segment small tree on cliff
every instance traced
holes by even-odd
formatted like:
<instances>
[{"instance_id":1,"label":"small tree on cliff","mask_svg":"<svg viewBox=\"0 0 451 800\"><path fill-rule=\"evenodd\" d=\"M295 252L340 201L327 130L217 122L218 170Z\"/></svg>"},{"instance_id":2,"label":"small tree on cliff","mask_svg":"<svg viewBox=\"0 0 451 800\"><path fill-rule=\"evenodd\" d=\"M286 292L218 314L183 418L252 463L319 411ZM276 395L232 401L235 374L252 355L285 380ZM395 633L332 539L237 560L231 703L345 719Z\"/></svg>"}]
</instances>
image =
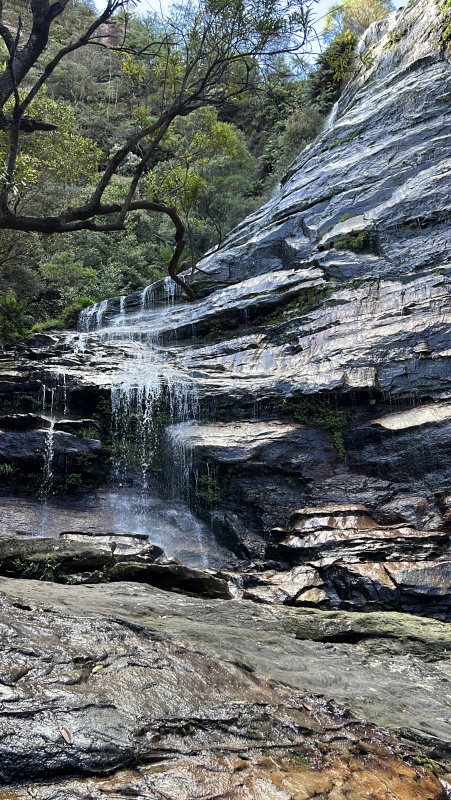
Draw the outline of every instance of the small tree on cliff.
<instances>
[{"instance_id":1,"label":"small tree on cliff","mask_svg":"<svg viewBox=\"0 0 451 800\"><path fill-rule=\"evenodd\" d=\"M345 2L338 2L333 4L326 15L323 30L323 36L326 41L331 42L337 35L348 32L359 38L364 33L371 23L384 17L389 13L395 9L392 0L348 0Z\"/></svg>"},{"instance_id":2,"label":"small tree on cliff","mask_svg":"<svg viewBox=\"0 0 451 800\"><path fill-rule=\"evenodd\" d=\"M179 260L184 248L184 225L176 205L168 201L163 189L148 178L164 155L164 148L175 120L206 106L217 107L256 88L268 62L280 53L299 52L307 45L310 33L309 4L316 0L206 0L178 7L171 18L155 21L144 38L142 28L137 37L125 0L107 0L104 10L96 16L92 10L81 31L61 47L55 48L51 33L70 0L32 0L24 9L24 18L0 17L0 32L4 53L4 68L0 76L0 183L0 229L52 234L84 230L103 231L123 231L128 212L141 209L166 214L175 226L175 248L168 267L169 274L193 300L193 291L177 274ZM145 106L131 103L131 121L118 148L105 160L93 142L78 135L70 110L46 97L46 84L64 59L85 47L112 50L122 69L137 85L146 81L149 103ZM48 175L54 169L64 173L67 183L78 184L75 204L63 196L60 206L44 212L35 201L43 163Z\"/></svg>"}]
</instances>

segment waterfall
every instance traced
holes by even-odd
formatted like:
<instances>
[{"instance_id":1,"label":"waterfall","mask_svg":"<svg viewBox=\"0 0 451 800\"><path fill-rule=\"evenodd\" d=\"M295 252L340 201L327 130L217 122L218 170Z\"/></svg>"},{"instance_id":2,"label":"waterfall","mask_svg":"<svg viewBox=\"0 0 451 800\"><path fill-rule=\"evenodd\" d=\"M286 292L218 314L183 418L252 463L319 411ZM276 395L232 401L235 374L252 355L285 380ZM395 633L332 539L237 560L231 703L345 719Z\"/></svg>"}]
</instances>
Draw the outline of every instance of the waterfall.
<instances>
[{"instance_id":1,"label":"waterfall","mask_svg":"<svg viewBox=\"0 0 451 800\"><path fill-rule=\"evenodd\" d=\"M125 297L123 294L119 299L119 319L118 324L122 326L126 325L125 324Z\"/></svg>"},{"instance_id":2,"label":"waterfall","mask_svg":"<svg viewBox=\"0 0 451 800\"><path fill-rule=\"evenodd\" d=\"M336 101L327 120L325 124L324 130L330 130L335 124L338 114L339 107L339 103L340 102Z\"/></svg>"},{"instance_id":3,"label":"waterfall","mask_svg":"<svg viewBox=\"0 0 451 800\"><path fill-rule=\"evenodd\" d=\"M89 332L90 330L101 327L103 322L103 318L108 306L108 299L100 301L101 302L88 307L81 312L79 318L78 326L81 331Z\"/></svg>"},{"instance_id":4,"label":"waterfall","mask_svg":"<svg viewBox=\"0 0 451 800\"><path fill-rule=\"evenodd\" d=\"M67 411L67 393L66 374L58 371L55 374L53 386L49 387L42 383L42 416L49 424L45 438L43 458L42 480L39 494L44 504L52 494L54 489L54 442L55 424L57 420L58 414L66 415Z\"/></svg>"},{"instance_id":5,"label":"waterfall","mask_svg":"<svg viewBox=\"0 0 451 800\"><path fill-rule=\"evenodd\" d=\"M188 423L198 417L197 383L190 375L172 366L170 353L161 344L162 333L167 334L173 313L186 313L184 305L176 306L179 289L169 277L135 294L132 301L124 296L110 302L104 301L84 310L80 315L78 341L69 342L70 346L80 351L92 351L97 361L105 347L110 352L113 347L118 353L117 368L109 374L111 394L111 480L107 498L111 516L111 529L118 532L146 533L151 541L162 546L168 554L182 557L183 561L207 567L206 549L211 538L204 525L195 518L183 503L190 499L186 489L192 482L192 457L182 440L173 443L165 433L166 427L176 423ZM162 478L165 486L166 499L160 494Z\"/></svg>"},{"instance_id":6,"label":"waterfall","mask_svg":"<svg viewBox=\"0 0 451 800\"><path fill-rule=\"evenodd\" d=\"M54 432L55 420L54 413L55 391L54 386L48 390L50 393L50 403L49 416L44 417L49 420L49 426L45 438L43 459L42 480L39 494L42 504L42 509L39 516L38 529L39 533L44 536L48 535L48 517L47 510L48 498L52 495L54 474L53 471L54 449ZM42 405L43 417L46 411L47 386L43 383L42 390Z\"/></svg>"}]
</instances>

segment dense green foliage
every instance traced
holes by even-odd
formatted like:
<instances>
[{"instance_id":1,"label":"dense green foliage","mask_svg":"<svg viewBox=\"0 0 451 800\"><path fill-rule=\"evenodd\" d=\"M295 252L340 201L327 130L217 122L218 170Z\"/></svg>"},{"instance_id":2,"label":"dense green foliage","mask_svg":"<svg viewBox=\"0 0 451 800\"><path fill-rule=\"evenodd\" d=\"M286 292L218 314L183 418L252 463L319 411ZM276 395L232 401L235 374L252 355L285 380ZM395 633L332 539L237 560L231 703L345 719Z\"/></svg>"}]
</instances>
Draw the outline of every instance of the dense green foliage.
<instances>
[{"instance_id":1,"label":"dense green foliage","mask_svg":"<svg viewBox=\"0 0 451 800\"><path fill-rule=\"evenodd\" d=\"M293 159L316 136L354 66L355 32L344 28L341 16L340 29L309 71L298 69L296 58L281 54L248 66L254 76L243 92L243 60L219 75L216 90L227 98L218 103L212 90L212 106L203 98L199 107L178 115L160 136L140 181L141 198L172 204L184 223L186 245L179 266L192 267L205 251L220 244L229 230L267 198ZM149 130L163 107L180 93L181 81L185 80L182 41L193 20L191 6L180 7L177 24L181 35L177 48L163 33L162 22L156 15L116 17L105 32L105 48L80 47L59 62L26 112L50 127L22 137L8 193L16 196L21 212L29 215L52 214L57 217L61 209L83 204L104 168L121 149L123 141L137 125ZM78 311L90 302L135 291L165 275L173 252L174 229L169 218L142 209L128 212L123 225L115 231L76 230L50 235L24 230L0 230L0 338L9 342L34 324L36 329L74 324ZM96 14L94 5L84 0L71 0L56 24L43 61L35 64L33 80L42 73L43 64L84 30ZM105 191L104 203L123 203L146 143L143 139L120 162ZM20 13L25 29L30 23L29 6L21 0L15 0L6 22L14 26ZM243 19L243 30L257 28L257 35L265 36L264 25L275 27L274 19L262 15L258 22ZM0 156L5 176L10 132L0 129ZM116 43L126 30L127 47L120 49ZM150 51L148 41L164 41ZM230 5L230 14L237 14L238 3ZM6 65L6 48L0 55ZM220 6L224 16L228 6Z\"/></svg>"}]
</instances>

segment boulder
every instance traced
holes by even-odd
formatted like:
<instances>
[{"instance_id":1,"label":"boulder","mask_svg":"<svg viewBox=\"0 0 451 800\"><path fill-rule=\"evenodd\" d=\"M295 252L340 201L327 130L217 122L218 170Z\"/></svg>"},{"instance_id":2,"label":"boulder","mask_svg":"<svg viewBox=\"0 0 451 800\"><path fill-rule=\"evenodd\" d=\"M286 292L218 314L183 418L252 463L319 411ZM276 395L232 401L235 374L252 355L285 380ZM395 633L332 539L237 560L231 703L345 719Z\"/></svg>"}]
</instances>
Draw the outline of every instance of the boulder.
<instances>
[{"instance_id":1,"label":"boulder","mask_svg":"<svg viewBox=\"0 0 451 800\"><path fill-rule=\"evenodd\" d=\"M108 581L132 581L143 582L170 591L177 591L198 596L205 597L228 599L232 596L226 581L207 570L201 570L188 567L176 563L168 564L148 564L120 561L114 564L108 574Z\"/></svg>"},{"instance_id":2,"label":"boulder","mask_svg":"<svg viewBox=\"0 0 451 800\"><path fill-rule=\"evenodd\" d=\"M17 578L25 577L61 583L78 584L125 581L130 580L146 583L171 591L178 591L206 597L229 599L231 595L226 581L212 572L183 566L175 559L166 559L162 548L149 543L146 536L127 534L93 534L65 532L55 539L16 537L12 539L0 538L0 575Z\"/></svg>"},{"instance_id":3,"label":"boulder","mask_svg":"<svg viewBox=\"0 0 451 800\"><path fill-rule=\"evenodd\" d=\"M23 430L43 428L45 429L50 427L50 420L47 419L39 415L30 413L23 414L11 414L0 416L0 430Z\"/></svg>"},{"instance_id":4,"label":"boulder","mask_svg":"<svg viewBox=\"0 0 451 800\"><path fill-rule=\"evenodd\" d=\"M31 429L22 431L0 431L0 459L10 463L26 461L33 462L37 460L43 462L44 455L49 446L49 430ZM52 436L52 450L55 455L66 455L70 457L91 452L99 452L102 446L100 441L92 439L83 439L62 431L55 431Z\"/></svg>"}]
</instances>

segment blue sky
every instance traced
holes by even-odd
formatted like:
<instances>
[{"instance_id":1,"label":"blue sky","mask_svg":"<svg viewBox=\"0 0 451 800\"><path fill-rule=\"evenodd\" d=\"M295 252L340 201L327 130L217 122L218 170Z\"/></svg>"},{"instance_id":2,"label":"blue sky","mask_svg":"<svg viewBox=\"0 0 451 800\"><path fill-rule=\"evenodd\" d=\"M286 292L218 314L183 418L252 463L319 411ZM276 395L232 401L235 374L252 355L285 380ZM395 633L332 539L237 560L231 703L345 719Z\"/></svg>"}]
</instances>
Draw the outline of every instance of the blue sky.
<instances>
[{"instance_id":1,"label":"blue sky","mask_svg":"<svg viewBox=\"0 0 451 800\"><path fill-rule=\"evenodd\" d=\"M137 9L138 13L143 14L149 11L157 11L161 8L165 13L172 0L138 0ZM321 19L336 0L319 0L320 1L314 5L315 16L318 20L318 28L321 29L322 25ZM406 0L393 0L395 8L398 8L405 4Z\"/></svg>"},{"instance_id":2,"label":"blue sky","mask_svg":"<svg viewBox=\"0 0 451 800\"><path fill-rule=\"evenodd\" d=\"M142 15L154 11L166 13L168 9L173 2L183 2L183 0L137 0L136 6L134 7L137 13ZM329 9L337 0L319 0L313 5L314 17L314 23L317 33L320 34L323 26L323 20ZM311 49L306 56L306 60L311 63L323 48L319 42L315 40L311 42ZM406 4L407 0L392 0L394 7L398 8Z\"/></svg>"}]
</instances>

